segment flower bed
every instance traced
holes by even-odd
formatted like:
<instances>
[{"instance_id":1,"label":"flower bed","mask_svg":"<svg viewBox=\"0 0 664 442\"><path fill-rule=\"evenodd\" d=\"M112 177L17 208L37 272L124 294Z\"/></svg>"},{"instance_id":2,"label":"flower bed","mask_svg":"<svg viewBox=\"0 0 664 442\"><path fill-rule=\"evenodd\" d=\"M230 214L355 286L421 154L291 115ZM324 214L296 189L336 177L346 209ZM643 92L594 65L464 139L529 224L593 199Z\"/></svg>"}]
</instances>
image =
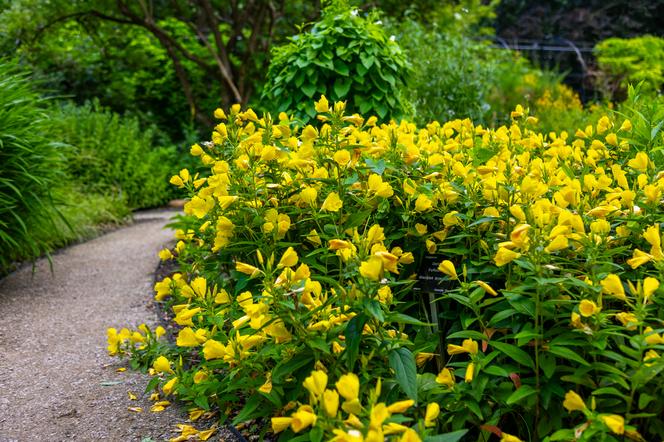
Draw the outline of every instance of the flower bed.
<instances>
[{"instance_id":1,"label":"flower bed","mask_svg":"<svg viewBox=\"0 0 664 442\"><path fill-rule=\"evenodd\" d=\"M512 114L512 125L490 130L461 119L419 128L409 122L378 124L377 119L345 114L344 103L329 105L323 96L316 104L320 125L300 127L285 114L259 119L252 110L215 111L219 122L209 142L191 148L210 174L200 175L183 170L170 181L189 192L184 217L178 221L176 248L160 252L162 259L177 259L181 271L156 284L156 301L168 303L178 327L176 345L171 345L143 326L138 332L109 330L109 352L131 358L135 367L149 367L154 377L151 386L191 404L192 421L209 410L238 411L233 423L268 417L279 440L408 441L500 440L651 440L664 435L662 303L659 281L664 261L661 239L663 173L631 137L632 123L605 117L575 134L538 134L537 120L519 106ZM209 437L192 426L184 428L180 439ZM433 259L438 271L427 269Z\"/></svg>"}]
</instances>

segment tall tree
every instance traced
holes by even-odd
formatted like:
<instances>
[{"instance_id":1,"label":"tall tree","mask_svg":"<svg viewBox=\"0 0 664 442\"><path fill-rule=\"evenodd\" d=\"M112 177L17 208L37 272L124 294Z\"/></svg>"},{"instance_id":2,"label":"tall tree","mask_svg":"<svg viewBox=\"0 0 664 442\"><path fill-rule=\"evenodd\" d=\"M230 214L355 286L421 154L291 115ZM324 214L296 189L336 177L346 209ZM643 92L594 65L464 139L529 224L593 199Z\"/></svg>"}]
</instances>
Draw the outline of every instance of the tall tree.
<instances>
[{"instance_id":1,"label":"tall tree","mask_svg":"<svg viewBox=\"0 0 664 442\"><path fill-rule=\"evenodd\" d=\"M319 8L318 2L275 0L57 0L18 0L10 2L5 0L2 21L8 34L21 45L35 45L55 28L71 21L77 21L92 32L100 22L141 28L150 34L165 51L176 76L182 93L194 117L201 123L210 124L209 109L201 108L202 94L215 93L224 105L238 102L246 105L256 90L257 84L261 82L267 69L270 48L274 42L295 32L296 26L317 16ZM201 78L205 79L204 88L194 83Z\"/></svg>"}]
</instances>

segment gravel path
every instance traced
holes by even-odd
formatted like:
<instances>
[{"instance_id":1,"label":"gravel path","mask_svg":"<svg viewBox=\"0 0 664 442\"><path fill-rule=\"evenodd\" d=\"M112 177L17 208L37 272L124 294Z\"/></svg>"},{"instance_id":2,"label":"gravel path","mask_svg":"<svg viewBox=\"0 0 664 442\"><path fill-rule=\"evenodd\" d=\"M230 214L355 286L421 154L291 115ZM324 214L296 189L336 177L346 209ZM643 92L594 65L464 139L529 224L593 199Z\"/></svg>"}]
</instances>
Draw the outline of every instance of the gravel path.
<instances>
[{"instance_id":1,"label":"gravel path","mask_svg":"<svg viewBox=\"0 0 664 442\"><path fill-rule=\"evenodd\" d=\"M106 352L105 332L108 327L136 326L141 323L154 324L157 318L151 302L153 274L158 262L156 254L172 237L172 233L163 227L174 212L165 210L137 213L136 223L88 242L67 248L53 257L54 273L50 272L48 261L39 260L34 276L31 266L26 266L0 281L0 441L93 441L100 440L121 441L164 440L174 436L174 424L186 422L185 411L173 405L161 413L151 413L149 400L141 395L150 377L130 371L120 373L115 370L122 365L118 359L109 357ZM139 400L129 401L127 390L137 393ZM142 407L144 412L134 413L127 409L135 406Z\"/></svg>"}]
</instances>

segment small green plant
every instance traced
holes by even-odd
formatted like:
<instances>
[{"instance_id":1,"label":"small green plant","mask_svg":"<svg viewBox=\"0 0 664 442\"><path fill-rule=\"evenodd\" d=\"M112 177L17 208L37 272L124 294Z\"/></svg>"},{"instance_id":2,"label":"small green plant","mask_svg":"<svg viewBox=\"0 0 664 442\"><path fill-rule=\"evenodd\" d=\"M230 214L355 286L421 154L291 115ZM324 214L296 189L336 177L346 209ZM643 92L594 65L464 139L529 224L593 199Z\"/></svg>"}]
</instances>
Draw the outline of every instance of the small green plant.
<instances>
[{"instance_id":1,"label":"small green plant","mask_svg":"<svg viewBox=\"0 0 664 442\"><path fill-rule=\"evenodd\" d=\"M398 44L387 35L376 13L371 13L365 18L355 10L351 10L345 2L332 2L323 12L321 20L314 24L309 31L294 36L288 44L275 48L269 70L264 99L273 103L273 109L280 111L291 111L306 123L316 115L312 98L324 95L335 101L345 100L350 111L365 114L376 115L385 120L400 117L408 106L400 93L407 67L406 60Z\"/></svg>"}]
</instances>

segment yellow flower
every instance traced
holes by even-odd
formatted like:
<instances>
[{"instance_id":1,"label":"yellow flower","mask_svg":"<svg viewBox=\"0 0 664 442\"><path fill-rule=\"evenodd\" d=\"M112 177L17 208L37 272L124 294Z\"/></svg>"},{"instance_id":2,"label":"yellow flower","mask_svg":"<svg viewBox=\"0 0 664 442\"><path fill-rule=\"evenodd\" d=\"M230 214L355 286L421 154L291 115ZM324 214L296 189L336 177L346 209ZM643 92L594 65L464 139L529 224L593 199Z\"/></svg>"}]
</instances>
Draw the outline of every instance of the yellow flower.
<instances>
[{"instance_id":1,"label":"yellow flower","mask_svg":"<svg viewBox=\"0 0 664 442\"><path fill-rule=\"evenodd\" d=\"M251 265L244 263L238 261L237 263L236 261L236 269L237 271L248 275L252 278L256 277L257 276L261 273L260 269L257 268Z\"/></svg>"},{"instance_id":2,"label":"yellow flower","mask_svg":"<svg viewBox=\"0 0 664 442\"><path fill-rule=\"evenodd\" d=\"M447 387L451 388L455 385L455 381L453 376L451 372L448 368L443 368L437 376L435 380L436 380L436 382L447 386Z\"/></svg>"},{"instance_id":3,"label":"yellow flower","mask_svg":"<svg viewBox=\"0 0 664 442\"><path fill-rule=\"evenodd\" d=\"M166 330L161 326L157 326L155 330L155 335L157 339L166 334Z\"/></svg>"},{"instance_id":4,"label":"yellow flower","mask_svg":"<svg viewBox=\"0 0 664 442\"><path fill-rule=\"evenodd\" d=\"M425 427L430 427L435 425L435 421L440 413L440 407L438 403L434 402L427 404L425 415Z\"/></svg>"},{"instance_id":5,"label":"yellow flower","mask_svg":"<svg viewBox=\"0 0 664 442\"><path fill-rule=\"evenodd\" d=\"M474 363L470 362L467 367L465 375L465 382L468 383L472 382L472 381L474 377Z\"/></svg>"},{"instance_id":6,"label":"yellow flower","mask_svg":"<svg viewBox=\"0 0 664 442\"><path fill-rule=\"evenodd\" d=\"M192 214L198 218L202 218L214 207L215 203L213 197L208 197L202 198L196 195L184 205L184 212L190 215Z\"/></svg>"},{"instance_id":7,"label":"yellow flower","mask_svg":"<svg viewBox=\"0 0 664 442\"><path fill-rule=\"evenodd\" d=\"M342 411L343 409L346 413L353 414L359 414L362 412L362 408L359 399L353 399L351 400L346 400L342 405Z\"/></svg>"},{"instance_id":8,"label":"yellow flower","mask_svg":"<svg viewBox=\"0 0 664 442\"><path fill-rule=\"evenodd\" d=\"M169 179L170 184L174 185L180 188L184 187L184 183L180 176L176 175L174 175Z\"/></svg>"},{"instance_id":9,"label":"yellow flower","mask_svg":"<svg viewBox=\"0 0 664 442\"><path fill-rule=\"evenodd\" d=\"M174 256L173 255L169 249L163 249L158 253L159 257L162 261L166 261L172 259L173 259Z\"/></svg>"},{"instance_id":10,"label":"yellow flower","mask_svg":"<svg viewBox=\"0 0 664 442\"><path fill-rule=\"evenodd\" d=\"M403 189L406 194L410 196L414 196L414 195L417 190L417 185L412 179L408 178L403 181Z\"/></svg>"},{"instance_id":11,"label":"yellow flower","mask_svg":"<svg viewBox=\"0 0 664 442\"><path fill-rule=\"evenodd\" d=\"M153 363L153 367L157 373L173 373L173 370L171 369L170 362L167 358L163 356L158 356Z\"/></svg>"},{"instance_id":12,"label":"yellow flower","mask_svg":"<svg viewBox=\"0 0 664 442\"><path fill-rule=\"evenodd\" d=\"M513 110L510 115L512 119L516 119L521 117L524 115L524 111L523 107L520 104L516 105L514 112Z\"/></svg>"},{"instance_id":13,"label":"yellow flower","mask_svg":"<svg viewBox=\"0 0 664 442\"><path fill-rule=\"evenodd\" d=\"M179 331L178 336L176 342L177 346L184 347L195 347L206 341L205 336L200 335L206 331L205 329L201 329L195 333L190 327L185 327ZM198 334L199 331L201 334Z\"/></svg>"},{"instance_id":14,"label":"yellow flower","mask_svg":"<svg viewBox=\"0 0 664 442\"><path fill-rule=\"evenodd\" d=\"M359 394L359 378L353 373L347 373L349 374L342 375L336 383L335 385L339 393L342 397L348 401L350 401L358 398Z\"/></svg>"},{"instance_id":15,"label":"yellow flower","mask_svg":"<svg viewBox=\"0 0 664 442\"><path fill-rule=\"evenodd\" d=\"M323 408L325 412L328 416L334 418L337 414L339 403L339 395L337 391L326 389L323 394Z\"/></svg>"},{"instance_id":16,"label":"yellow flower","mask_svg":"<svg viewBox=\"0 0 664 442\"><path fill-rule=\"evenodd\" d=\"M322 242L318 233L314 228L306 237L307 240L313 244L317 246L321 246ZM324 202L323 207L325 204Z\"/></svg>"},{"instance_id":17,"label":"yellow flower","mask_svg":"<svg viewBox=\"0 0 664 442\"><path fill-rule=\"evenodd\" d=\"M205 381L209 378L209 375L207 371L202 370L198 370L194 375L193 380L196 385Z\"/></svg>"},{"instance_id":18,"label":"yellow flower","mask_svg":"<svg viewBox=\"0 0 664 442\"><path fill-rule=\"evenodd\" d=\"M434 353L426 352L419 352L415 355L416 363L417 367L421 367L427 362L432 359L435 355Z\"/></svg>"},{"instance_id":19,"label":"yellow flower","mask_svg":"<svg viewBox=\"0 0 664 442\"><path fill-rule=\"evenodd\" d=\"M333 239L329 241L329 250L331 250L352 249L352 245L350 242L342 240L334 239Z\"/></svg>"},{"instance_id":20,"label":"yellow flower","mask_svg":"<svg viewBox=\"0 0 664 442\"><path fill-rule=\"evenodd\" d=\"M292 414L291 428L297 433L310 426L314 425L317 419L316 413L315 415L312 409L308 406L301 406L298 411Z\"/></svg>"},{"instance_id":21,"label":"yellow flower","mask_svg":"<svg viewBox=\"0 0 664 442\"><path fill-rule=\"evenodd\" d=\"M272 430L275 434L283 431L288 428L291 424L294 418L288 417L272 417L271 420Z\"/></svg>"},{"instance_id":22,"label":"yellow flower","mask_svg":"<svg viewBox=\"0 0 664 442\"><path fill-rule=\"evenodd\" d=\"M298 262L298 256L293 247L289 247L284 253L281 258L276 268L290 267L288 268L295 266Z\"/></svg>"},{"instance_id":23,"label":"yellow flower","mask_svg":"<svg viewBox=\"0 0 664 442\"><path fill-rule=\"evenodd\" d=\"M328 376L323 370L318 370L311 372L311 375L304 380L303 385L310 393L313 397L317 398L322 395L326 388L328 380Z\"/></svg>"},{"instance_id":24,"label":"yellow flower","mask_svg":"<svg viewBox=\"0 0 664 442\"><path fill-rule=\"evenodd\" d=\"M626 300L626 298L623 286L619 276L615 274L610 274L600 282L602 288L602 292L606 294L614 296L622 300Z\"/></svg>"},{"instance_id":25,"label":"yellow flower","mask_svg":"<svg viewBox=\"0 0 664 442\"><path fill-rule=\"evenodd\" d=\"M504 247L500 247L495 256L494 257L494 261L497 266L500 267L505 265L521 256L521 254L508 249Z\"/></svg>"},{"instance_id":26,"label":"yellow flower","mask_svg":"<svg viewBox=\"0 0 664 442\"><path fill-rule=\"evenodd\" d=\"M457 273L454 265L452 262L448 260L443 260L438 267L438 270L453 279L456 280L458 279Z\"/></svg>"},{"instance_id":27,"label":"yellow flower","mask_svg":"<svg viewBox=\"0 0 664 442\"><path fill-rule=\"evenodd\" d=\"M563 402L563 407L570 412L577 410L582 411L586 409L586 406L582 398L575 392L570 390L566 393L565 398Z\"/></svg>"},{"instance_id":28,"label":"yellow flower","mask_svg":"<svg viewBox=\"0 0 664 442\"><path fill-rule=\"evenodd\" d=\"M415 205L415 210L418 212L424 212L430 210L432 207L432 200L424 194L420 194L416 200Z\"/></svg>"},{"instance_id":29,"label":"yellow flower","mask_svg":"<svg viewBox=\"0 0 664 442\"><path fill-rule=\"evenodd\" d=\"M545 252L550 253L557 251L562 250L567 248L569 244L568 239L565 235L557 235L545 248Z\"/></svg>"},{"instance_id":30,"label":"yellow flower","mask_svg":"<svg viewBox=\"0 0 664 442\"><path fill-rule=\"evenodd\" d=\"M225 113L224 112L221 108L217 108L214 112L214 117L218 119L222 120L227 118Z\"/></svg>"},{"instance_id":31,"label":"yellow flower","mask_svg":"<svg viewBox=\"0 0 664 442\"><path fill-rule=\"evenodd\" d=\"M364 277L368 278L375 281L379 280L382 274L383 270L383 260L376 256L371 256L367 261L363 261L360 265L360 274Z\"/></svg>"},{"instance_id":32,"label":"yellow flower","mask_svg":"<svg viewBox=\"0 0 664 442\"><path fill-rule=\"evenodd\" d=\"M501 435L501 437L500 442L523 442L522 440L515 436L503 432Z\"/></svg>"},{"instance_id":33,"label":"yellow flower","mask_svg":"<svg viewBox=\"0 0 664 442\"><path fill-rule=\"evenodd\" d=\"M346 166L350 163L351 159L351 155L349 151L345 149L341 149L334 153L333 158L336 163L340 166Z\"/></svg>"},{"instance_id":34,"label":"yellow flower","mask_svg":"<svg viewBox=\"0 0 664 442\"><path fill-rule=\"evenodd\" d=\"M625 422L623 417L619 415L600 415L600 418L605 425L614 433L620 435L624 434L624 426Z\"/></svg>"},{"instance_id":35,"label":"yellow flower","mask_svg":"<svg viewBox=\"0 0 664 442\"><path fill-rule=\"evenodd\" d=\"M632 130L632 124L630 120L626 119L622 124L619 130L622 131L628 131L628 132Z\"/></svg>"},{"instance_id":36,"label":"yellow flower","mask_svg":"<svg viewBox=\"0 0 664 442\"><path fill-rule=\"evenodd\" d=\"M227 354L226 347L221 343L212 339L208 339L205 343L203 347L203 351L205 359L208 360L223 358Z\"/></svg>"},{"instance_id":37,"label":"yellow flower","mask_svg":"<svg viewBox=\"0 0 664 442\"><path fill-rule=\"evenodd\" d=\"M649 159L647 153L643 152L638 152L634 158L629 160L627 164L630 167L638 171L642 172L646 172L649 164Z\"/></svg>"},{"instance_id":38,"label":"yellow flower","mask_svg":"<svg viewBox=\"0 0 664 442\"><path fill-rule=\"evenodd\" d=\"M167 382L162 386L162 391L163 391L165 395L167 395L171 394L175 386L178 381L178 377L174 377Z\"/></svg>"},{"instance_id":39,"label":"yellow flower","mask_svg":"<svg viewBox=\"0 0 664 442\"><path fill-rule=\"evenodd\" d=\"M584 299L580 302L579 307L579 311L582 317L589 317L601 311L601 308L596 305L594 301Z\"/></svg>"},{"instance_id":40,"label":"yellow flower","mask_svg":"<svg viewBox=\"0 0 664 442\"><path fill-rule=\"evenodd\" d=\"M413 400L402 400L404 401L399 401L392 404L387 407L387 409L390 413L394 414L398 414L403 413L415 404Z\"/></svg>"},{"instance_id":41,"label":"yellow flower","mask_svg":"<svg viewBox=\"0 0 664 442\"><path fill-rule=\"evenodd\" d=\"M309 205L309 206L316 207L317 195L317 190L313 187L305 187L300 193L300 199L305 203Z\"/></svg>"},{"instance_id":42,"label":"yellow flower","mask_svg":"<svg viewBox=\"0 0 664 442\"><path fill-rule=\"evenodd\" d=\"M374 405L371 411L370 416L370 423L369 425L370 431L378 431L382 428L382 424L390 417L390 413L388 409L384 403L379 403ZM380 437L375 438L376 442L382 442L384 438ZM367 442L371 440L368 436L367 438Z\"/></svg>"},{"instance_id":43,"label":"yellow flower","mask_svg":"<svg viewBox=\"0 0 664 442\"><path fill-rule=\"evenodd\" d=\"M636 248L633 252L633 257L627 260L627 264L631 266L633 270L634 269L654 259L652 255L644 252Z\"/></svg>"},{"instance_id":44,"label":"yellow flower","mask_svg":"<svg viewBox=\"0 0 664 442\"><path fill-rule=\"evenodd\" d=\"M648 302L650 298L659 287L660 283L656 278L650 277L646 277L643 283L643 290L644 302Z\"/></svg>"},{"instance_id":45,"label":"yellow flower","mask_svg":"<svg viewBox=\"0 0 664 442\"><path fill-rule=\"evenodd\" d=\"M628 330L635 330L638 323L638 319L634 313L622 312L616 314L616 318L621 322L623 326L627 327Z\"/></svg>"},{"instance_id":46,"label":"yellow flower","mask_svg":"<svg viewBox=\"0 0 664 442\"><path fill-rule=\"evenodd\" d=\"M315 102L315 108L316 112L321 113L325 113L329 111L329 105L328 101L325 96L326 95L321 95L321 96L318 102Z\"/></svg>"},{"instance_id":47,"label":"yellow flower","mask_svg":"<svg viewBox=\"0 0 664 442\"><path fill-rule=\"evenodd\" d=\"M204 298L207 293L207 282L205 278L201 277L198 277L191 281L190 285L194 292L199 298Z\"/></svg>"},{"instance_id":48,"label":"yellow flower","mask_svg":"<svg viewBox=\"0 0 664 442\"><path fill-rule=\"evenodd\" d=\"M483 290L493 296L497 296L498 294L490 285L485 282L480 280L477 280L473 282L483 289Z\"/></svg>"},{"instance_id":49,"label":"yellow flower","mask_svg":"<svg viewBox=\"0 0 664 442\"><path fill-rule=\"evenodd\" d=\"M379 224L375 224L371 226L366 235L368 244L372 245L376 243L381 242L385 239L384 230Z\"/></svg>"},{"instance_id":50,"label":"yellow flower","mask_svg":"<svg viewBox=\"0 0 664 442\"><path fill-rule=\"evenodd\" d=\"M421 439L416 431L411 428L408 428L403 434L401 438L400 437L399 442L421 442L422 439Z\"/></svg>"},{"instance_id":51,"label":"yellow flower","mask_svg":"<svg viewBox=\"0 0 664 442\"><path fill-rule=\"evenodd\" d=\"M643 332L643 333L645 337L645 342L649 345L660 345L664 344L664 338L663 336L659 334L654 332L654 330L650 327L646 327Z\"/></svg>"},{"instance_id":52,"label":"yellow flower","mask_svg":"<svg viewBox=\"0 0 664 442\"><path fill-rule=\"evenodd\" d=\"M343 203L339 196L337 192L331 192L326 198L321 206L321 210L332 212L337 212L343 207Z\"/></svg>"},{"instance_id":53,"label":"yellow flower","mask_svg":"<svg viewBox=\"0 0 664 442\"><path fill-rule=\"evenodd\" d=\"M390 184L383 181L380 175L376 174L371 174L368 178L367 184L370 195L373 194L380 197L387 198L393 196L393 190Z\"/></svg>"},{"instance_id":54,"label":"yellow flower","mask_svg":"<svg viewBox=\"0 0 664 442\"><path fill-rule=\"evenodd\" d=\"M318 137L318 133L316 129L310 125L308 125L302 130L301 137L302 141L306 143L306 142L310 142L314 140Z\"/></svg>"}]
</instances>

